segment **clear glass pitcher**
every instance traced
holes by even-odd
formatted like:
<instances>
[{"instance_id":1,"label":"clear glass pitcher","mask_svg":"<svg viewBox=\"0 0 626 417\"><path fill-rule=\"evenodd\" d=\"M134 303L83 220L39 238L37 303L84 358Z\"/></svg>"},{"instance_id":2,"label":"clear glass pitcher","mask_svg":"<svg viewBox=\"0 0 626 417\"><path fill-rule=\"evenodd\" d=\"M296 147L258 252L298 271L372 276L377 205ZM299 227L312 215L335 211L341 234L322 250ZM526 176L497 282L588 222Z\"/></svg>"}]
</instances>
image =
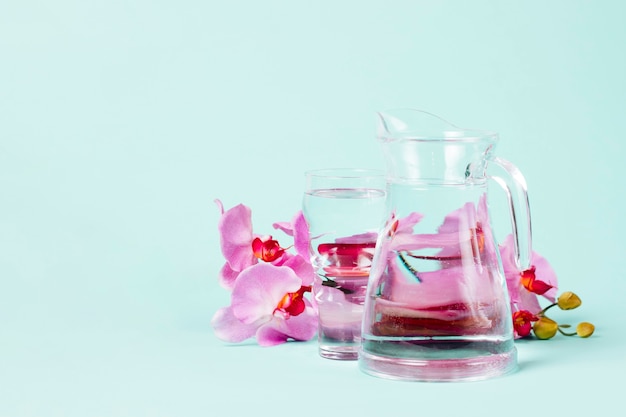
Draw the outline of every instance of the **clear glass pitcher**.
<instances>
[{"instance_id":1,"label":"clear glass pitcher","mask_svg":"<svg viewBox=\"0 0 626 417\"><path fill-rule=\"evenodd\" d=\"M386 223L379 235L371 268L363 320L359 367L366 373L387 378L432 381L477 380L506 374L516 369L517 360L509 301L497 244L491 228L488 207L488 183L491 178L504 187L509 199L518 267L523 270L528 268L531 249L530 215L525 180L515 165L492 155L499 136L492 132L459 128L430 113L408 109L379 114L379 138L387 165Z\"/></svg>"}]
</instances>

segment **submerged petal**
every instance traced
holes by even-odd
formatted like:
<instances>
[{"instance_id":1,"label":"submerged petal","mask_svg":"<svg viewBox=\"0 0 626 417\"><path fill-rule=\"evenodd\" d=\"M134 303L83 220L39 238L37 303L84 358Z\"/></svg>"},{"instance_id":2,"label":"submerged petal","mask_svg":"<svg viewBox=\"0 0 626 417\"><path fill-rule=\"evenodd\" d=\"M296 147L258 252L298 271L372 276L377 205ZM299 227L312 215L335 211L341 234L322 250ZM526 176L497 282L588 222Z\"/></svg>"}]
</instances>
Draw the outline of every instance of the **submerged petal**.
<instances>
[{"instance_id":1,"label":"submerged petal","mask_svg":"<svg viewBox=\"0 0 626 417\"><path fill-rule=\"evenodd\" d=\"M460 208L450 213L444 218L444 222L438 229L438 233L456 233L463 228L462 225L465 226L472 227L477 224L477 215L476 208L472 202L468 202Z\"/></svg>"},{"instance_id":2,"label":"submerged petal","mask_svg":"<svg viewBox=\"0 0 626 417\"><path fill-rule=\"evenodd\" d=\"M424 216L420 213L416 212L412 212L405 217L398 219L398 221L395 232L396 234L400 233L404 233L413 234L413 228Z\"/></svg>"},{"instance_id":3,"label":"submerged petal","mask_svg":"<svg viewBox=\"0 0 626 417\"><path fill-rule=\"evenodd\" d=\"M335 243L342 244L354 244L375 243L378 237L378 233L374 232L366 232L364 233L358 234L345 237L336 238Z\"/></svg>"}]
</instances>

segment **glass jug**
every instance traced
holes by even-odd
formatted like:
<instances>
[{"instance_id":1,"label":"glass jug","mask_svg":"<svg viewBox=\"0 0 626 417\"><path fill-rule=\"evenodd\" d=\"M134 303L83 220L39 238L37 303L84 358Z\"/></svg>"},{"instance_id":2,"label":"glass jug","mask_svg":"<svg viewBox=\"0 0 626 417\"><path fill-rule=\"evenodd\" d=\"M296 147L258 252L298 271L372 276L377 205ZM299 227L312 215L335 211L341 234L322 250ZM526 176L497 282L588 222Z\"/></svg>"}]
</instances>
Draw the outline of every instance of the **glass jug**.
<instances>
[{"instance_id":1,"label":"glass jug","mask_svg":"<svg viewBox=\"0 0 626 417\"><path fill-rule=\"evenodd\" d=\"M506 374L517 369L517 360L509 299L497 244L490 225L487 195L489 178L503 186L509 199L517 265L522 270L529 268L531 248L530 214L525 181L518 169L507 161L494 157L493 153L498 137L497 133L459 128L438 117L422 111L406 109L379 114L379 137L387 167L386 222L379 235L371 268L362 327L362 342L359 354L359 367L366 373L385 378L430 381L478 380Z\"/></svg>"}]
</instances>

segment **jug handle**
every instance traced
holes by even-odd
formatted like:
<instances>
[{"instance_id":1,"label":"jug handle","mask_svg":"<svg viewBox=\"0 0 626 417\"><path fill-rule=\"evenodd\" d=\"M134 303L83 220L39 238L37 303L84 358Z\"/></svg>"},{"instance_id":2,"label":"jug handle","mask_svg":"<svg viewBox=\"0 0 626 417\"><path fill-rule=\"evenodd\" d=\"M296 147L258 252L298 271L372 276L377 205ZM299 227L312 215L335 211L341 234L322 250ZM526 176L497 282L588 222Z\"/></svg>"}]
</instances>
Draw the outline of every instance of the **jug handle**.
<instances>
[{"instance_id":1,"label":"jug handle","mask_svg":"<svg viewBox=\"0 0 626 417\"><path fill-rule=\"evenodd\" d=\"M531 265L532 243L532 230L530 212L530 206L528 197L526 180L520 170L513 164L507 160L497 157L493 157L489 159L488 171L492 170L492 166L499 168L500 171L499 175L488 175L503 188L508 198L509 205L516 266L521 271L529 269Z\"/></svg>"}]
</instances>

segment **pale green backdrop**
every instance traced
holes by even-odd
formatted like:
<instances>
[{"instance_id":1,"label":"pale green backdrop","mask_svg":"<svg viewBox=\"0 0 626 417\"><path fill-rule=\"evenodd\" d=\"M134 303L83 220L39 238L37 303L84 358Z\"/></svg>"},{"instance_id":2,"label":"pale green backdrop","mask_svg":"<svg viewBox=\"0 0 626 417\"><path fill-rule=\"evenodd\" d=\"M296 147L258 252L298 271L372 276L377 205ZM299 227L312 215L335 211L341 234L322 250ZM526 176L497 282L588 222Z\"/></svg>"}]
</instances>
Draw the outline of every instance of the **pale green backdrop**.
<instances>
[{"instance_id":1,"label":"pale green backdrop","mask_svg":"<svg viewBox=\"0 0 626 417\"><path fill-rule=\"evenodd\" d=\"M626 149L622 123L626 117L626 3L621 1L190 1L7 1L0 2L0 393L0 416L204 416L216 407L237 404L243 414L269 405L280 392L298 403L297 392L313 393L300 410L311 415L325 397L315 388L341 383L362 401L352 405L355 411L386 409L372 399L386 391L396 405L409 410L413 396L425 389L419 408L437 411L441 403L480 415L479 393L495 389L495 409L519 408L513 392L544 382L567 402L583 394L575 378L590 378L596 385L625 369L622 309L625 246L623 160ZM217 197L228 207L242 202L252 207L256 231L270 234L273 221L288 220L299 207L305 169L327 167L383 167L375 134L374 113L392 107L414 107L434 112L459 125L499 131L501 139L497 154L515 162L525 174L530 189L536 250L549 259L560 278L562 289L578 292L584 305L567 319L593 321L599 329L590 340L569 339L519 347L527 365L505 385L421 385L385 383L360 374L351 364L328 363L317 357L314 343L266 350L251 346L226 348L214 338L208 323L214 311L228 301L228 294L218 286L216 276L222 262L217 236ZM593 393L594 402L611 401L616 391L607 383ZM283 360L303 368L290 379L283 376ZM332 409L346 403L334 395L327 402Z\"/></svg>"}]
</instances>

